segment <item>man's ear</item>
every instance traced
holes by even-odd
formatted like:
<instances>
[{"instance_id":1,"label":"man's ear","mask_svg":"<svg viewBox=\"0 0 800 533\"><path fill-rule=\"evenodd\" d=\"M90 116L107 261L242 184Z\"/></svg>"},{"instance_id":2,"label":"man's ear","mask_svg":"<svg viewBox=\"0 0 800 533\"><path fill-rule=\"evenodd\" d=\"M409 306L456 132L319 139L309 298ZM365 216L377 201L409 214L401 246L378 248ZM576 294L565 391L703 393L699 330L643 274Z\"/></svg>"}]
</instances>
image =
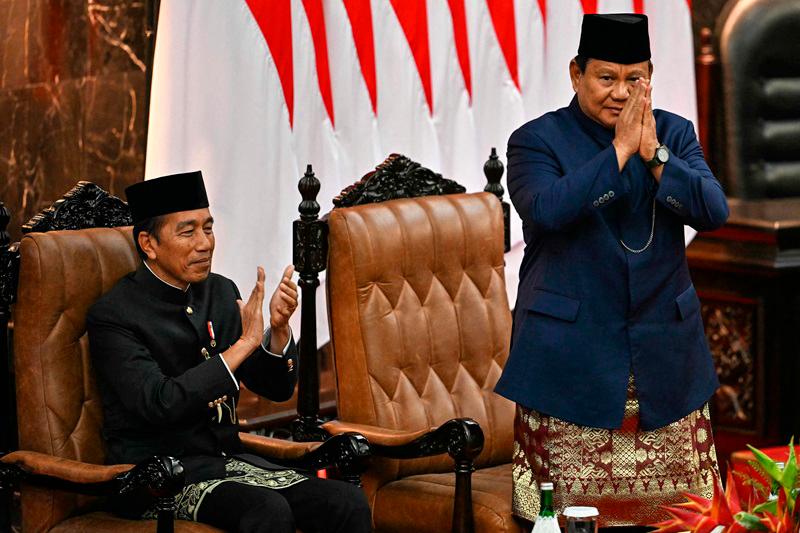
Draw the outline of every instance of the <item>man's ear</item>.
<instances>
[{"instance_id":1,"label":"man's ear","mask_svg":"<svg viewBox=\"0 0 800 533\"><path fill-rule=\"evenodd\" d=\"M141 231L137 237L139 246L146 255L148 259L152 260L156 260L157 254L153 244L157 244L157 240L147 232Z\"/></svg>"},{"instance_id":2,"label":"man's ear","mask_svg":"<svg viewBox=\"0 0 800 533\"><path fill-rule=\"evenodd\" d=\"M574 92L577 92L577 88L580 78L583 74L580 69L576 61L572 59L569 65L569 70L572 87Z\"/></svg>"}]
</instances>

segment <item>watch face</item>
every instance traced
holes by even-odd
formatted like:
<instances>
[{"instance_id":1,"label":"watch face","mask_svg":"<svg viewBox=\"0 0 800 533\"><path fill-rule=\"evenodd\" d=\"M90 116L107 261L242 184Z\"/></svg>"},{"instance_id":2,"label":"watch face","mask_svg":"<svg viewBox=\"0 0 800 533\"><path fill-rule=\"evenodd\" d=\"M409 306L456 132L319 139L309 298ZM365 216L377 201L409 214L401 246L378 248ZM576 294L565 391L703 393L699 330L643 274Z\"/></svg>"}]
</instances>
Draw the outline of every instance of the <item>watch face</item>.
<instances>
[{"instance_id":1,"label":"watch face","mask_svg":"<svg viewBox=\"0 0 800 533\"><path fill-rule=\"evenodd\" d=\"M669 152L666 147L662 145L656 151L655 158L658 162L662 164L667 162L669 158Z\"/></svg>"}]
</instances>

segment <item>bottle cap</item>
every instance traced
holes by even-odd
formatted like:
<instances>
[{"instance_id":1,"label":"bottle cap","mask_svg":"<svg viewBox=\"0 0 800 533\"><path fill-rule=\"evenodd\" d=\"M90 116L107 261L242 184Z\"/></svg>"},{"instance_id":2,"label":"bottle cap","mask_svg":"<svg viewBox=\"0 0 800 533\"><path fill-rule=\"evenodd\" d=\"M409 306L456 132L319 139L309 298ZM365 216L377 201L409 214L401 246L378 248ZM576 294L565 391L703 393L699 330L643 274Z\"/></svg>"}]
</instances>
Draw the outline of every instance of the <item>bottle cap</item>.
<instances>
[{"instance_id":1,"label":"bottle cap","mask_svg":"<svg viewBox=\"0 0 800 533\"><path fill-rule=\"evenodd\" d=\"M540 489L543 490L553 490L554 486L552 482L540 482Z\"/></svg>"},{"instance_id":2,"label":"bottle cap","mask_svg":"<svg viewBox=\"0 0 800 533\"><path fill-rule=\"evenodd\" d=\"M599 516L599 512L597 508L593 507L583 506L573 506L565 508L562 514L566 517L579 518L588 518L595 517Z\"/></svg>"}]
</instances>

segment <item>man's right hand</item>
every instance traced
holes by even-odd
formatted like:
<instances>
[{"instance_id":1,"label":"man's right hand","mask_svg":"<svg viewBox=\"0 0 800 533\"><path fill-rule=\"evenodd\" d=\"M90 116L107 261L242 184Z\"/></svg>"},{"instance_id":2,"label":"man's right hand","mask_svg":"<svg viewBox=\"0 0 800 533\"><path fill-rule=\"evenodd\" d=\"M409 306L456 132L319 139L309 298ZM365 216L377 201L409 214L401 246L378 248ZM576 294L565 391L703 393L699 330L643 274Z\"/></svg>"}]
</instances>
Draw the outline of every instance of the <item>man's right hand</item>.
<instances>
[{"instance_id":1,"label":"man's right hand","mask_svg":"<svg viewBox=\"0 0 800 533\"><path fill-rule=\"evenodd\" d=\"M247 303L237 300L240 309L242 325L242 335L240 339L252 345L253 351L260 345L264 330L263 305L265 291L264 287L265 279L265 273L263 268L259 266L257 269L257 280L248 300Z\"/></svg>"},{"instance_id":2,"label":"man's right hand","mask_svg":"<svg viewBox=\"0 0 800 533\"><path fill-rule=\"evenodd\" d=\"M642 134L643 115L645 107L645 95L648 82L639 77L631 91L628 99L619 115L615 128L615 137L613 143L616 151L620 172L629 159L639 151Z\"/></svg>"}]
</instances>

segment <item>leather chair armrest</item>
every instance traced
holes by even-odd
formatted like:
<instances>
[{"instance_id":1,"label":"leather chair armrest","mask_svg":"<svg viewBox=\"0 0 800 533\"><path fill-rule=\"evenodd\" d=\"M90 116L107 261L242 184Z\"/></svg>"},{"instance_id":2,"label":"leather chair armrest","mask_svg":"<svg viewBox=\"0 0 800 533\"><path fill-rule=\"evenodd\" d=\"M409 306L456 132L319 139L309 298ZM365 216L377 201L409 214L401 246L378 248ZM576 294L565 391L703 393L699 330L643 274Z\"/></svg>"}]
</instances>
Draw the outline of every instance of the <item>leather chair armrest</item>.
<instances>
[{"instance_id":1,"label":"leather chair armrest","mask_svg":"<svg viewBox=\"0 0 800 533\"><path fill-rule=\"evenodd\" d=\"M384 428L376 426L341 421L339 420L332 420L322 425L322 427L329 435L336 435L348 432L356 432L362 434L367 438L371 445L390 446L398 446L407 444L435 429L431 428L414 431L407 431Z\"/></svg>"},{"instance_id":2,"label":"leather chair armrest","mask_svg":"<svg viewBox=\"0 0 800 533\"><path fill-rule=\"evenodd\" d=\"M414 431L401 431L339 421L332 421L323 425L323 429L332 434L338 434L345 431L356 431L364 435L369 440L373 455L398 459L418 458L447 453L456 460L473 459L482 451L484 440L484 435L478 423L468 418L457 418L448 421L436 428Z\"/></svg>"},{"instance_id":3,"label":"leather chair armrest","mask_svg":"<svg viewBox=\"0 0 800 533\"><path fill-rule=\"evenodd\" d=\"M95 495L126 495L138 490L146 491L156 498L170 497L180 492L184 484L184 473L182 464L177 459L167 456L153 457L137 465L126 464L108 465L99 465L47 455L43 453L30 451L16 451L0 457L0 488L26 483L36 486L43 486L75 493Z\"/></svg>"},{"instance_id":4,"label":"leather chair armrest","mask_svg":"<svg viewBox=\"0 0 800 533\"><path fill-rule=\"evenodd\" d=\"M38 452L28 451L14 451L0 458L3 463L17 466L29 474L52 477L78 484L98 483L113 481L117 476L134 468L134 464L100 465L85 463L79 461L56 457Z\"/></svg>"},{"instance_id":5,"label":"leather chair armrest","mask_svg":"<svg viewBox=\"0 0 800 533\"><path fill-rule=\"evenodd\" d=\"M266 437L244 432L239 433L241 442L248 451L261 456L278 460L297 460L316 449L323 443L319 442L297 442L274 438Z\"/></svg>"}]
</instances>

